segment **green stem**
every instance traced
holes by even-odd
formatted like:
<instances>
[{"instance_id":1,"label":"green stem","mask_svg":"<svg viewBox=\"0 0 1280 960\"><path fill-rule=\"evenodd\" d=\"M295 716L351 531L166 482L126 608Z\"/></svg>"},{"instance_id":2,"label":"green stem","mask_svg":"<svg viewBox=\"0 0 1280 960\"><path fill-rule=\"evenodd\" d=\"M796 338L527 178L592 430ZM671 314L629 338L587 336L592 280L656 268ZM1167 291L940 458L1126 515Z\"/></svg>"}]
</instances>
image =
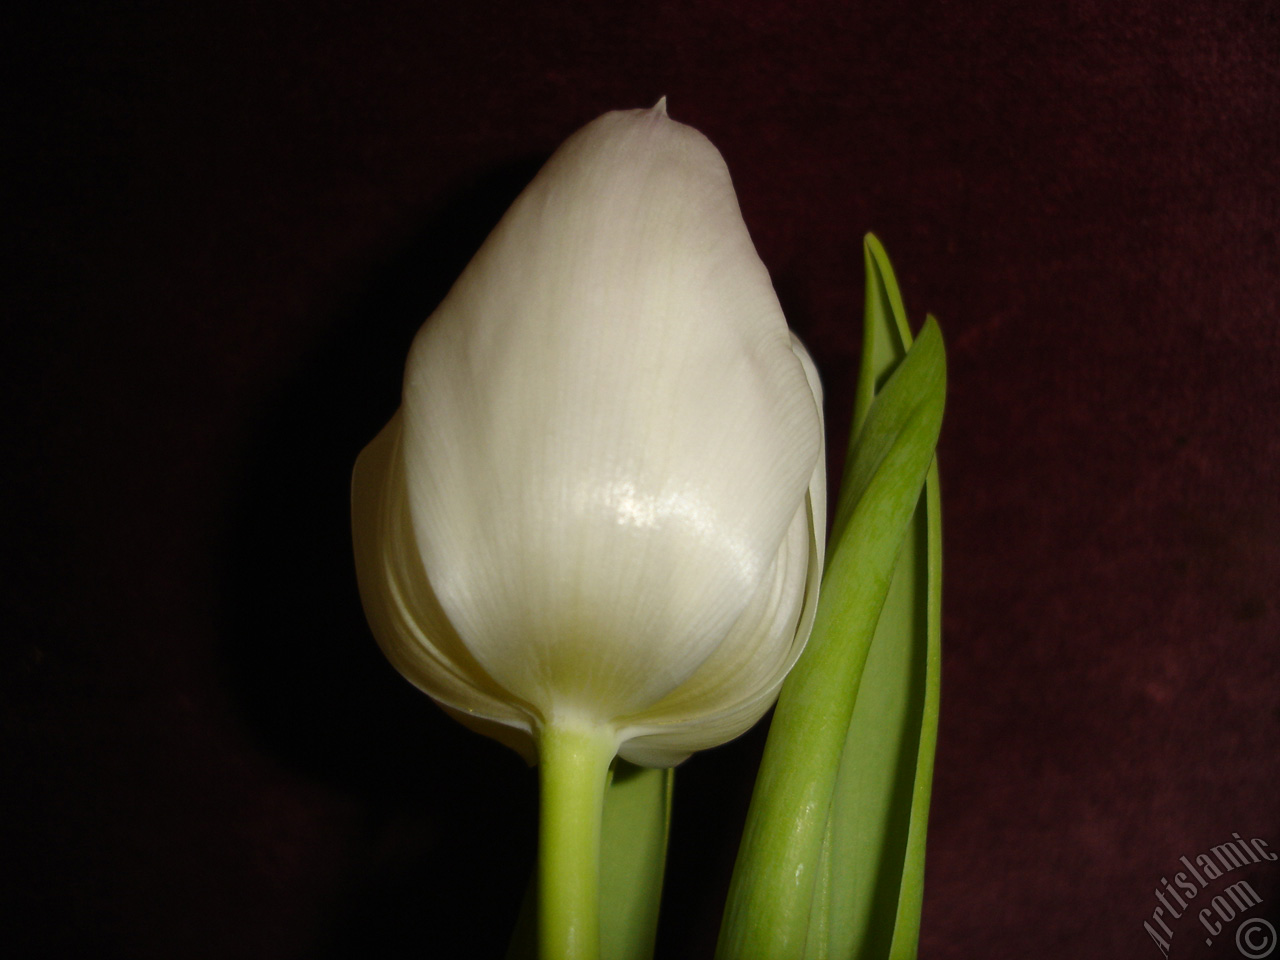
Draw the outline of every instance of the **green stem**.
<instances>
[{"instance_id":1,"label":"green stem","mask_svg":"<svg viewBox=\"0 0 1280 960\"><path fill-rule=\"evenodd\" d=\"M600 955L599 912L600 840L603 803L609 767L616 753L617 741L611 728L552 721L542 731L539 744L541 797L538 870L539 874L538 938L540 960L598 960Z\"/></svg>"}]
</instances>

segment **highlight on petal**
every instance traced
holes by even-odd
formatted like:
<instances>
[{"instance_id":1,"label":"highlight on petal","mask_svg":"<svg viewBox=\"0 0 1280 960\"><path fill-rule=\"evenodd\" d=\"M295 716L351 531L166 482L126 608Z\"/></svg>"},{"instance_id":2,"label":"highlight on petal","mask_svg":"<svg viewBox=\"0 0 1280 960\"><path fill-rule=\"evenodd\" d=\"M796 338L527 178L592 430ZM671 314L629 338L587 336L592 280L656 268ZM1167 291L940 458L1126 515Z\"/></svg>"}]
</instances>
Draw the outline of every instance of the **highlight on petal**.
<instances>
[{"instance_id":1,"label":"highlight on petal","mask_svg":"<svg viewBox=\"0 0 1280 960\"><path fill-rule=\"evenodd\" d=\"M807 494L775 559L772 576L762 581L753 602L715 652L683 686L653 707L646 715L627 718L622 725L623 745L619 754L632 762L650 766L674 766L692 753L731 740L748 730L772 705L784 679L806 646L816 610L825 541L826 511L825 449L820 448ZM802 362L821 422L822 393L817 371L803 345L792 335L792 348ZM778 644L779 637L791 637L790 644Z\"/></svg>"}]
</instances>

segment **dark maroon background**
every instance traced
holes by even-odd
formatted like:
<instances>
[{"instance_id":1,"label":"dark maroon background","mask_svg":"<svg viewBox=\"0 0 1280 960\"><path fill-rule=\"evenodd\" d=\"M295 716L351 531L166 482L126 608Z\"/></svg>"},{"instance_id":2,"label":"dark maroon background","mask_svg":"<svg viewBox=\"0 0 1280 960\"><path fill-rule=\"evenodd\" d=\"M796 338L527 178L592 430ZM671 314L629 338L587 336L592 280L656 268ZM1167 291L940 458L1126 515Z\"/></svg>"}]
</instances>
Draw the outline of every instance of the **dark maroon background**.
<instances>
[{"instance_id":1,"label":"dark maroon background","mask_svg":"<svg viewBox=\"0 0 1280 960\"><path fill-rule=\"evenodd\" d=\"M515 756L452 726L381 661L360 616L349 555L345 498L352 459L394 408L406 344L514 194L561 139L601 112L669 97L672 116L701 128L725 153L749 225L790 317L823 370L838 471L858 354L863 231L876 229L895 261L913 317L936 312L949 344L950 396L941 447L947 559L943 709L921 953L925 958L1159 957L1143 929L1160 877L1235 831L1280 845L1280 505L1275 478L1280 461L1280 25L1275 2L636 3L605 13L596 4L66 3L6 29L7 261L20 275L7 304L2 686L4 941L10 956L127 958L496 957L528 873L535 800L532 777ZM761 734L691 760L679 775L662 957L709 957ZM1174 956L1192 956L1203 937L1190 917L1175 927ZM1250 874L1275 914L1275 869Z\"/></svg>"}]
</instances>

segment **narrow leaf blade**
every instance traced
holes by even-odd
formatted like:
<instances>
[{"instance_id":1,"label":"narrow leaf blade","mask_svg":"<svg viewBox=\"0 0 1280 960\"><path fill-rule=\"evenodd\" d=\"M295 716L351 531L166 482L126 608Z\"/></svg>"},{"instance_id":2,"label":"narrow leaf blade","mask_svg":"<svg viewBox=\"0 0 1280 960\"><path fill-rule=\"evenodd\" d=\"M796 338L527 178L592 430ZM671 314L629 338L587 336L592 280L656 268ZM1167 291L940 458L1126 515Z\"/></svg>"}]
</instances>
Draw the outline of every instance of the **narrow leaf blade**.
<instances>
[{"instance_id":1,"label":"narrow leaf blade","mask_svg":"<svg viewBox=\"0 0 1280 960\"><path fill-rule=\"evenodd\" d=\"M650 960L654 952L669 830L674 769L645 769L619 760L607 795L602 830L601 877L601 960Z\"/></svg>"},{"instance_id":2,"label":"narrow leaf blade","mask_svg":"<svg viewBox=\"0 0 1280 960\"><path fill-rule=\"evenodd\" d=\"M847 735L828 822L830 919L824 930L811 929L811 937L825 937L832 960L913 959L917 948L923 890L924 852L938 718L941 630L941 509L936 459L930 466L925 485L895 566L893 580L876 628ZM866 327L859 396L893 370L911 347L911 336L892 268L878 240L868 235Z\"/></svg>"},{"instance_id":3,"label":"narrow leaf blade","mask_svg":"<svg viewBox=\"0 0 1280 960\"><path fill-rule=\"evenodd\" d=\"M869 407L846 471L844 501L850 503L832 544L814 629L805 653L785 683L771 727L733 877L717 955L724 958L786 960L805 956L815 885L820 872L827 817L850 718L878 615L888 590L897 554L933 457L945 395L945 353L936 323L930 322Z\"/></svg>"}]
</instances>

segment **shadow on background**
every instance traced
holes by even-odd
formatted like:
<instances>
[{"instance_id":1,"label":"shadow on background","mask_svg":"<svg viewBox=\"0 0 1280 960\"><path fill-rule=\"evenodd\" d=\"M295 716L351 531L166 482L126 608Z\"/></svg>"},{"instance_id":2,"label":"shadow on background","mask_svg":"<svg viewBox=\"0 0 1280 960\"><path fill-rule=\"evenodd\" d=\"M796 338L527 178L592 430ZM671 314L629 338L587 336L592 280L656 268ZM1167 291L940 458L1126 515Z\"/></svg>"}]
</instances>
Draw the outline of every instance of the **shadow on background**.
<instances>
[{"instance_id":1,"label":"shadow on background","mask_svg":"<svg viewBox=\"0 0 1280 960\"><path fill-rule=\"evenodd\" d=\"M219 607L226 680L245 725L267 753L294 772L350 799L361 815L360 837L334 837L340 856L352 865L321 956L330 957L500 956L532 865L536 801L533 778L512 752L461 728L395 672L380 654L365 623L356 590L349 531L349 482L354 459L399 404L400 380L409 343L503 212L540 166L541 158L509 164L464 188L425 219L407 244L383 261L335 313L328 338L263 410L245 459L247 465L224 569Z\"/></svg>"}]
</instances>

